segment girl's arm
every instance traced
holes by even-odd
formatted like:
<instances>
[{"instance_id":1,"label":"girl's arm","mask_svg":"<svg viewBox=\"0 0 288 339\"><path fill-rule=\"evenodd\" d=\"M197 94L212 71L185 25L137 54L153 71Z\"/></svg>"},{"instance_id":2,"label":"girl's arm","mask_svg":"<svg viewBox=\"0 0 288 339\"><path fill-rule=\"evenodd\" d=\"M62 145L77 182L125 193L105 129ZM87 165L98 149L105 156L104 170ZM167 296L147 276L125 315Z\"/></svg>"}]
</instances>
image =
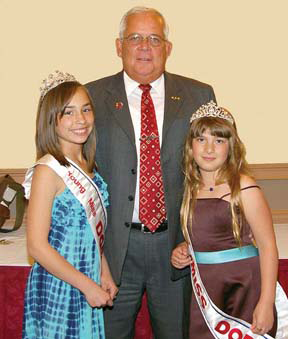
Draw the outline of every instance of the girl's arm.
<instances>
[{"instance_id":1,"label":"girl's arm","mask_svg":"<svg viewBox=\"0 0 288 339\"><path fill-rule=\"evenodd\" d=\"M255 333L262 334L266 333L272 328L274 320L273 307L275 299L276 284L278 271L278 253L270 209L260 188L249 188L249 189L241 191L241 195L245 216L247 221L250 225L259 251L260 260L261 282L261 291L260 298L253 314L253 321L251 329ZM251 178L247 177L243 177L241 180L241 187L256 185L255 181Z\"/></svg>"},{"instance_id":2,"label":"girl's arm","mask_svg":"<svg viewBox=\"0 0 288 339\"><path fill-rule=\"evenodd\" d=\"M48 242L48 235L50 227L52 206L55 196L64 190L65 185L61 178L51 169L47 166L43 165L38 165L35 169L32 181L31 193L28 207L27 228L27 242L29 254L49 272L58 278L70 284L81 291L85 296L89 304L93 307L101 307L111 303L110 295L92 280L76 269L57 252Z\"/></svg>"}]
</instances>

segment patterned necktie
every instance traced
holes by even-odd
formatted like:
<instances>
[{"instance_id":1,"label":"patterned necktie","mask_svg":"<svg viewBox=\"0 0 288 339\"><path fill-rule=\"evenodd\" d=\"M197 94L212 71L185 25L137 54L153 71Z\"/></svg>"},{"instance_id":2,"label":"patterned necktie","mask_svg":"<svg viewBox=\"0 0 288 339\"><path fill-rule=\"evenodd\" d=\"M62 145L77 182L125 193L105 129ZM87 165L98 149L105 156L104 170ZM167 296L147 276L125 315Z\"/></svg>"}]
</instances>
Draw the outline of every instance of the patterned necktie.
<instances>
[{"instance_id":1,"label":"patterned necktie","mask_svg":"<svg viewBox=\"0 0 288 339\"><path fill-rule=\"evenodd\" d=\"M154 232L166 217L165 203L161 165L160 156L160 147L158 130L154 106L150 93L151 86L149 85L139 85L140 89L143 91L141 99L141 127L140 150L140 189L139 212L139 216L141 223L148 227L151 232Z\"/></svg>"}]
</instances>

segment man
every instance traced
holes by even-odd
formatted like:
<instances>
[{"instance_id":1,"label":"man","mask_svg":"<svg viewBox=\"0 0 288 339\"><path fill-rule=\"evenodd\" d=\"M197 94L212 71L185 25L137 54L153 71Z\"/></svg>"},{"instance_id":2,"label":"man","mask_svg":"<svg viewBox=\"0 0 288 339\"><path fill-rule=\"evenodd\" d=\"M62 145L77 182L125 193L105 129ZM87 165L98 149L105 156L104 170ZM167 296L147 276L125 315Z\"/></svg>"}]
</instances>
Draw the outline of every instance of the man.
<instances>
[{"instance_id":1,"label":"man","mask_svg":"<svg viewBox=\"0 0 288 339\"><path fill-rule=\"evenodd\" d=\"M168 28L164 18L157 10L136 6L125 14L120 24L120 33L116 43L117 54L122 60L124 70L115 75L86 84L95 105L98 139L96 160L101 174L107 182L110 195L110 206L108 210L108 224L105 243L105 252L114 280L119 286L119 293L115 299L113 309L105 311L106 339L132 339L134 334L134 322L141 304L142 294L146 291L151 322L155 339L185 339L188 322L183 319L189 315L189 296L185 297L190 285L189 271L174 270L170 264L171 251L183 240L179 219L183 180L181 167L183 142L189 127L190 115L201 105L215 98L211 87L197 81L165 72L165 65L172 49L172 44L168 40ZM161 145L161 160L158 153Z\"/></svg>"}]
</instances>

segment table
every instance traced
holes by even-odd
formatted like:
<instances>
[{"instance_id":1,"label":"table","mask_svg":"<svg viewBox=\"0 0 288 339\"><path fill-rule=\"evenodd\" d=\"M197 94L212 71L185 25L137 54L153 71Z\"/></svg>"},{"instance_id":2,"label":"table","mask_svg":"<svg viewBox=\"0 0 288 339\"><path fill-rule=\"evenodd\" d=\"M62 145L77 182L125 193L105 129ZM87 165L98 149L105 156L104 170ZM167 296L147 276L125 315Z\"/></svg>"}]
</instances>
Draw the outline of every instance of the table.
<instances>
[{"instance_id":1,"label":"table","mask_svg":"<svg viewBox=\"0 0 288 339\"><path fill-rule=\"evenodd\" d=\"M22 324L24 301L24 292L27 278L31 268L32 260L27 254L26 245L26 229L24 224L17 231L5 234L1 233L0 236L0 240L6 239L6 245L2 243L0 246L0 339L20 339L22 331ZM141 308L137 317L135 331L135 339L153 339L152 330L150 325L149 316L146 299L146 295L144 295Z\"/></svg>"},{"instance_id":2,"label":"table","mask_svg":"<svg viewBox=\"0 0 288 339\"><path fill-rule=\"evenodd\" d=\"M10 234L0 235L0 239L4 238L8 241L13 241L13 244L5 245L0 245L0 339L21 339L24 296L24 291L27 278L30 268L31 259L27 256L25 234L25 225L18 230ZM142 305L136 321L135 339L152 339L153 337L149 319L149 315L147 307L146 297L144 294ZM280 249L279 272L279 280L288 296L288 259L283 258L283 251ZM276 231L277 243L279 235L283 239L287 239L288 228L282 227L280 233Z\"/></svg>"}]
</instances>

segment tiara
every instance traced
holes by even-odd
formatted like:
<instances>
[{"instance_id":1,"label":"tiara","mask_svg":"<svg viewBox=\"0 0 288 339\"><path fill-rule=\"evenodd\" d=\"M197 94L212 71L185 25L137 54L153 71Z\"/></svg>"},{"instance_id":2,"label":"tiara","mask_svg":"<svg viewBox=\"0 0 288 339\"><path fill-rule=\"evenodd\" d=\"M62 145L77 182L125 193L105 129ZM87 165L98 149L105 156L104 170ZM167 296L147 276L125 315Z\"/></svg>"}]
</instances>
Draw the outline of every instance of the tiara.
<instances>
[{"instance_id":1,"label":"tiara","mask_svg":"<svg viewBox=\"0 0 288 339\"><path fill-rule=\"evenodd\" d=\"M41 85L40 88L40 100L42 100L47 93L48 92L60 84L66 82L77 81L75 77L72 75L68 73L64 73L58 70L57 70L53 73L49 74L49 76L45 79L43 80Z\"/></svg>"},{"instance_id":2,"label":"tiara","mask_svg":"<svg viewBox=\"0 0 288 339\"><path fill-rule=\"evenodd\" d=\"M190 122L191 124L194 120L199 119L205 117L212 117L219 118L227 120L233 125L234 121L230 113L223 108L218 106L217 106L215 102L211 100L210 102L201 106L200 107L197 111L193 113L191 117Z\"/></svg>"}]
</instances>

